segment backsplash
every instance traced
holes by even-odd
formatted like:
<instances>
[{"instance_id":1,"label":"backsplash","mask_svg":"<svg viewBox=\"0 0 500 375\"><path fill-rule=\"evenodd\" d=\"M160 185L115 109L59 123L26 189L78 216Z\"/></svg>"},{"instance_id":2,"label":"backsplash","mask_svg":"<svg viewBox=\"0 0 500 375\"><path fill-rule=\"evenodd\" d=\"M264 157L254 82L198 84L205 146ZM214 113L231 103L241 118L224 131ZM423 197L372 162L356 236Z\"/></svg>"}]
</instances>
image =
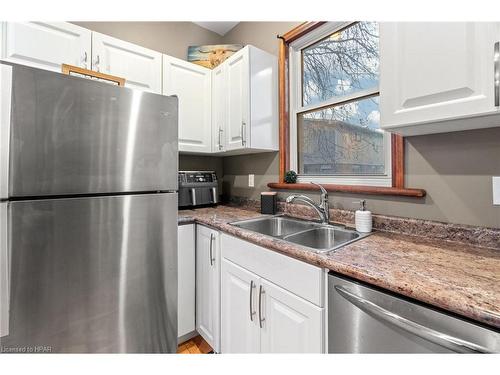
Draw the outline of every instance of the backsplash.
<instances>
[{"instance_id":1,"label":"backsplash","mask_svg":"<svg viewBox=\"0 0 500 375\"><path fill-rule=\"evenodd\" d=\"M459 243L496 249L500 250L500 229L480 227L458 224L446 223L435 221L384 215L373 214L373 229L386 232L389 232ZM278 212L286 214L293 217L317 220L317 213L311 208L305 205L293 203L289 204L279 200L278 205ZM354 226L354 211L330 208L330 221L348 226ZM260 211L260 201L243 197L231 197L228 202L230 205L237 206L256 211Z\"/></svg>"}]
</instances>

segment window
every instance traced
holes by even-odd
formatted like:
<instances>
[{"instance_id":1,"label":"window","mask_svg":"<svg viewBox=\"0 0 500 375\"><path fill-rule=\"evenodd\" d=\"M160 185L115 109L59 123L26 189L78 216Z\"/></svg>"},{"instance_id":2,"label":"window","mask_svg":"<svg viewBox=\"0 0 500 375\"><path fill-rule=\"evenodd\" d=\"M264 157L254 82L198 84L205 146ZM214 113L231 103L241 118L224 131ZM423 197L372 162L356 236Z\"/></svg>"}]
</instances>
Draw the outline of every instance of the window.
<instances>
[{"instance_id":1,"label":"window","mask_svg":"<svg viewBox=\"0 0 500 375\"><path fill-rule=\"evenodd\" d=\"M313 181L318 182L352 185L392 186L391 167L391 136L380 129L379 96L378 88L379 74L379 39L378 24L374 22L332 23L325 24L290 44L290 167L299 173L299 182Z\"/></svg>"}]
</instances>

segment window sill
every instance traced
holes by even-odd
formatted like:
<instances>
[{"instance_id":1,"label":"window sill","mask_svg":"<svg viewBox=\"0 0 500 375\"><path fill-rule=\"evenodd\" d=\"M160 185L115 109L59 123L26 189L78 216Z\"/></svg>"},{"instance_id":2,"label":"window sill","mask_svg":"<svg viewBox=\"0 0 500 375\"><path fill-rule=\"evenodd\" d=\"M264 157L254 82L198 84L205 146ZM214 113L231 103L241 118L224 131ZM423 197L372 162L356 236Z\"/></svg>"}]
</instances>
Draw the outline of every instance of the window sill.
<instances>
[{"instance_id":1,"label":"window sill","mask_svg":"<svg viewBox=\"0 0 500 375\"><path fill-rule=\"evenodd\" d=\"M382 195L393 196L400 196L420 198L425 197L426 191L422 189L408 188L383 187L377 186L341 185L333 184L321 184L327 191L357 194ZM296 183L292 184L286 183L268 183L268 187L272 189L283 190L318 190L318 187L309 183Z\"/></svg>"}]
</instances>

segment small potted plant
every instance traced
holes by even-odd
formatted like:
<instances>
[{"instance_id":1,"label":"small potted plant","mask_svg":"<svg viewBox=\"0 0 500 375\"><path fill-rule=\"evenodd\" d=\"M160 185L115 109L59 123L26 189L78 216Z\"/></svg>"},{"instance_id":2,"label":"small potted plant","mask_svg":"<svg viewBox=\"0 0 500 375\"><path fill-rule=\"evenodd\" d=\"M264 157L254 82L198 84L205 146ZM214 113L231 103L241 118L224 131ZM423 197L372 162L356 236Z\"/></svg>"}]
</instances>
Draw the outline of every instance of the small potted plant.
<instances>
[{"instance_id":1,"label":"small potted plant","mask_svg":"<svg viewBox=\"0 0 500 375\"><path fill-rule=\"evenodd\" d=\"M287 171L285 174L284 180L286 184L287 183L291 184L296 183L297 179L297 174L295 171L291 170Z\"/></svg>"}]
</instances>

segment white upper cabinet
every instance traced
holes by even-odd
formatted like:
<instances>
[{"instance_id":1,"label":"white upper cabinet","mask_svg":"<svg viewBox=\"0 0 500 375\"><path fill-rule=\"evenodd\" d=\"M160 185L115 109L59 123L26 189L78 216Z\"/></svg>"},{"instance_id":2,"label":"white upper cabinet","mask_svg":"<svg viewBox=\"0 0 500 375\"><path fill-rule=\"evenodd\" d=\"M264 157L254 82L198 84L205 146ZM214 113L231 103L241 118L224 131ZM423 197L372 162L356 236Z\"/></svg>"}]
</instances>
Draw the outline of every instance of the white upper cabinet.
<instances>
[{"instance_id":1,"label":"white upper cabinet","mask_svg":"<svg viewBox=\"0 0 500 375\"><path fill-rule=\"evenodd\" d=\"M233 150L247 147L250 140L249 133L249 108L250 110L249 93L250 86L248 69L249 67L249 57L248 48L245 48L234 55L226 61L227 93L227 106L226 108L228 121L226 127L226 138L227 150Z\"/></svg>"},{"instance_id":2,"label":"white upper cabinet","mask_svg":"<svg viewBox=\"0 0 500 375\"><path fill-rule=\"evenodd\" d=\"M213 129L221 130L223 141L219 143L219 135L214 136L214 152L226 151L230 154L242 154L252 152L278 150L278 132L277 61L276 57L252 46L246 46L223 62L219 69L212 71L214 84L219 86L212 91L217 97L217 103L213 107L213 113L212 117L218 123L213 125ZM218 147L222 142L221 151Z\"/></svg>"},{"instance_id":3,"label":"white upper cabinet","mask_svg":"<svg viewBox=\"0 0 500 375\"><path fill-rule=\"evenodd\" d=\"M212 86L211 70L198 65L165 55L163 55L163 95L177 95L179 100L179 151L184 152L210 153L212 150L212 123L211 84Z\"/></svg>"},{"instance_id":4,"label":"white upper cabinet","mask_svg":"<svg viewBox=\"0 0 500 375\"><path fill-rule=\"evenodd\" d=\"M491 116L499 113L498 103L495 103L495 92L500 89L494 85L494 52L495 44L500 41L500 31L499 24L489 23L452 22L414 23L380 23L380 94L381 128L405 135L413 135L444 132L494 126L500 123L496 116ZM471 117L487 116L472 122Z\"/></svg>"},{"instance_id":5,"label":"white upper cabinet","mask_svg":"<svg viewBox=\"0 0 500 375\"><path fill-rule=\"evenodd\" d=\"M225 77L226 71L226 64L222 64L212 70L212 136L213 152L222 152L226 150L225 132L227 120L227 115L226 110L228 95L227 97L226 81Z\"/></svg>"},{"instance_id":6,"label":"white upper cabinet","mask_svg":"<svg viewBox=\"0 0 500 375\"><path fill-rule=\"evenodd\" d=\"M3 60L47 70L61 72L61 67L63 63L90 69L91 49L91 31L69 23L59 22L5 22L2 26L2 43L1 56Z\"/></svg>"},{"instance_id":7,"label":"white upper cabinet","mask_svg":"<svg viewBox=\"0 0 500 375\"><path fill-rule=\"evenodd\" d=\"M115 38L100 33L92 32L92 70L101 72L125 78L125 86L136 89L161 94L162 74L162 54L158 52Z\"/></svg>"}]
</instances>

